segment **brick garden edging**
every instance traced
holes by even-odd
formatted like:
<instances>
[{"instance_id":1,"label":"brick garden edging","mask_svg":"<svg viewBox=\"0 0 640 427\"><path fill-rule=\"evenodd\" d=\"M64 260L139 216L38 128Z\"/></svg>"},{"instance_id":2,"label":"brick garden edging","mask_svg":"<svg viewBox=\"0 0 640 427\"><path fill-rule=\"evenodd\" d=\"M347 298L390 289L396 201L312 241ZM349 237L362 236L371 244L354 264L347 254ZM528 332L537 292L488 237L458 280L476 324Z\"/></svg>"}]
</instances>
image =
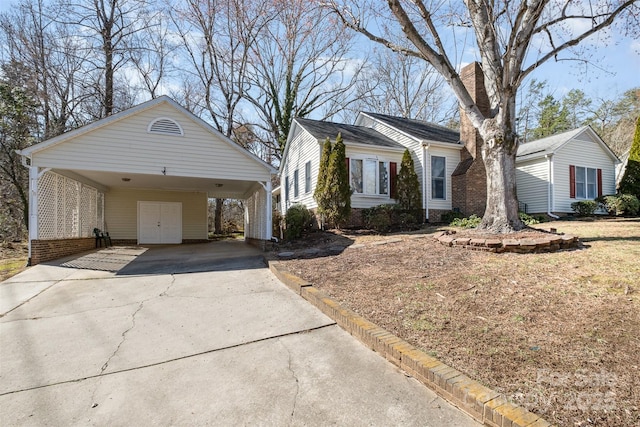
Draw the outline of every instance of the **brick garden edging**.
<instances>
[{"instance_id":1,"label":"brick garden edging","mask_svg":"<svg viewBox=\"0 0 640 427\"><path fill-rule=\"evenodd\" d=\"M554 252L560 250L576 248L580 246L580 242L578 237L569 235L550 234L536 238L514 239L484 238L455 237L456 231L442 231L434 234L433 238L440 243L446 246L497 253L509 252L524 253Z\"/></svg>"},{"instance_id":2,"label":"brick garden edging","mask_svg":"<svg viewBox=\"0 0 640 427\"><path fill-rule=\"evenodd\" d=\"M509 402L505 397L421 351L407 342L383 329L352 311L343 307L337 302L304 280L287 271L278 261L268 261L269 268L278 279L335 321L340 326L374 351L418 380L441 396L485 425L493 427L543 427L552 425L541 417L521 407Z\"/></svg>"}]
</instances>

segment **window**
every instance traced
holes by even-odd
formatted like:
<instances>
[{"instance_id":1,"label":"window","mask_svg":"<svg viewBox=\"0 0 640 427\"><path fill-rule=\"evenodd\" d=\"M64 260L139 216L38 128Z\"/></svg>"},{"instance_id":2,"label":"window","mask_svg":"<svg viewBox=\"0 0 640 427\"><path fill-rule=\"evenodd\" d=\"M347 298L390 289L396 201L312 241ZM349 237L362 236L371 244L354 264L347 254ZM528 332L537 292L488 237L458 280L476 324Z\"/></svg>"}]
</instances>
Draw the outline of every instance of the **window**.
<instances>
[{"instance_id":1,"label":"window","mask_svg":"<svg viewBox=\"0 0 640 427\"><path fill-rule=\"evenodd\" d=\"M309 193L311 190L311 163L309 160L305 165L305 193Z\"/></svg>"},{"instance_id":2,"label":"window","mask_svg":"<svg viewBox=\"0 0 640 427\"><path fill-rule=\"evenodd\" d=\"M602 171L599 169L575 166L571 165L570 168L570 176L571 198L584 199L594 199L600 195L601 191Z\"/></svg>"},{"instance_id":3,"label":"window","mask_svg":"<svg viewBox=\"0 0 640 427\"><path fill-rule=\"evenodd\" d=\"M432 193L431 195L432 199L446 199L446 179L445 175L446 167L446 158L438 156L431 156L431 179Z\"/></svg>"},{"instance_id":4,"label":"window","mask_svg":"<svg viewBox=\"0 0 640 427\"><path fill-rule=\"evenodd\" d=\"M297 198L299 195L299 171L296 169L294 172L294 179L293 177L294 183L293 182L294 187L294 198Z\"/></svg>"},{"instance_id":5,"label":"window","mask_svg":"<svg viewBox=\"0 0 640 427\"><path fill-rule=\"evenodd\" d=\"M359 194L376 195L389 195L389 163L372 159L351 159L350 168L350 178L351 186L355 193Z\"/></svg>"}]
</instances>

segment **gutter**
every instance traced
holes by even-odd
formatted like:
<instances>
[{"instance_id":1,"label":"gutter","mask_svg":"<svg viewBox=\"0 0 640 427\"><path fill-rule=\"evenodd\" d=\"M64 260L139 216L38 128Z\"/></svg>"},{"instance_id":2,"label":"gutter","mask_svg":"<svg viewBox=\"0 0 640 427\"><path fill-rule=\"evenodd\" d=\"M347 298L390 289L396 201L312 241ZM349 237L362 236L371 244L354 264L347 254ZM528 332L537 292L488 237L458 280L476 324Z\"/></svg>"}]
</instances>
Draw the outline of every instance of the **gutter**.
<instances>
[{"instance_id":1,"label":"gutter","mask_svg":"<svg viewBox=\"0 0 640 427\"><path fill-rule=\"evenodd\" d=\"M558 219L560 217L550 212L554 209L553 190L554 180L553 167L553 154L548 154L544 156L547 160L548 170L548 199L547 204L548 208L546 214L552 218Z\"/></svg>"}]
</instances>

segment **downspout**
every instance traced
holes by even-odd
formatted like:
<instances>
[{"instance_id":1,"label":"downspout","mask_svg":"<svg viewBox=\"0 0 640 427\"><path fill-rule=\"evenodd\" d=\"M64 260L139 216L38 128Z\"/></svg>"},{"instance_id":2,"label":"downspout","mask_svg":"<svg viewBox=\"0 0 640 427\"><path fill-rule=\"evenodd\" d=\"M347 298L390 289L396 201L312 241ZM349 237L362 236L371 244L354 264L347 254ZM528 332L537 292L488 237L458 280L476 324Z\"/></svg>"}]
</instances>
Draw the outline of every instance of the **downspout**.
<instances>
[{"instance_id":1,"label":"downspout","mask_svg":"<svg viewBox=\"0 0 640 427\"><path fill-rule=\"evenodd\" d=\"M548 170L548 200L547 204L548 208L547 211L547 215L555 219L559 219L559 216L552 213L555 207L553 194L554 188L553 160L552 158L553 156L552 154L548 154L544 156L547 160Z\"/></svg>"},{"instance_id":2,"label":"downspout","mask_svg":"<svg viewBox=\"0 0 640 427\"><path fill-rule=\"evenodd\" d=\"M423 141L422 144L423 151L422 152L422 162L423 168L422 166L423 178L422 180L423 208L425 211L425 222L429 223L429 208L428 204L427 183L427 155L430 145L429 143Z\"/></svg>"}]
</instances>

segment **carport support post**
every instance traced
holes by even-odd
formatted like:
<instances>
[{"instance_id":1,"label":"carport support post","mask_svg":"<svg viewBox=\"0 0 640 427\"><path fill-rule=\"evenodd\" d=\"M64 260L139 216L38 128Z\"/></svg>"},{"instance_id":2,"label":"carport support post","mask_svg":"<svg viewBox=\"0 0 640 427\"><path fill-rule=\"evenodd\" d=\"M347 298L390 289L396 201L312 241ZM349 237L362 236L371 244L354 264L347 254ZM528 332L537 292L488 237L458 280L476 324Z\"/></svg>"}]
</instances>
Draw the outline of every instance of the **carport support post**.
<instances>
[{"instance_id":1,"label":"carport support post","mask_svg":"<svg viewBox=\"0 0 640 427\"><path fill-rule=\"evenodd\" d=\"M29 166L29 228L28 232L29 236L28 249L28 264L31 265L32 247L31 242L37 239L38 235L38 177L39 179L38 170L39 168L35 166Z\"/></svg>"},{"instance_id":2,"label":"carport support post","mask_svg":"<svg viewBox=\"0 0 640 427\"><path fill-rule=\"evenodd\" d=\"M270 180L265 183L259 182L265 190L266 202L266 214L265 221L266 221L264 233L265 239L267 241L271 241L272 237L272 185Z\"/></svg>"}]
</instances>

